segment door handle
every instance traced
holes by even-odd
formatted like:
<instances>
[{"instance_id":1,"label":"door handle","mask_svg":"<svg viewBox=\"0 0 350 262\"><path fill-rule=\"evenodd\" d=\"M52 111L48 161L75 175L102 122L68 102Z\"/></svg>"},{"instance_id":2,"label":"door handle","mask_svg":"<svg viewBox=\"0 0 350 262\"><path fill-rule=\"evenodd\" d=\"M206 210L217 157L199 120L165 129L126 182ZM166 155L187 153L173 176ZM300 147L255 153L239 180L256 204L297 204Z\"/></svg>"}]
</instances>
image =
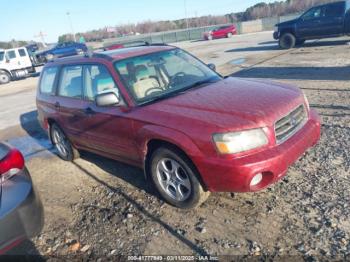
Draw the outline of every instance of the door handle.
<instances>
[{"instance_id":1,"label":"door handle","mask_svg":"<svg viewBox=\"0 0 350 262\"><path fill-rule=\"evenodd\" d=\"M91 108L89 107L84 110L84 114L85 114L90 116L95 114L95 111Z\"/></svg>"}]
</instances>

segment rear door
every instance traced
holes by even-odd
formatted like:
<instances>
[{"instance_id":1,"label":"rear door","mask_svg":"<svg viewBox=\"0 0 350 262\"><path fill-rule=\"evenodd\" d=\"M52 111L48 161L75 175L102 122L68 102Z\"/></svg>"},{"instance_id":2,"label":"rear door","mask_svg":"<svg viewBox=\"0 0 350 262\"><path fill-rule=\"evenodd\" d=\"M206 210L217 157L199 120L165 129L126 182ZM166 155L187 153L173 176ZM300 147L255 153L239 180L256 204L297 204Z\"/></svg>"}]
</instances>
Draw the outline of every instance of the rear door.
<instances>
[{"instance_id":1,"label":"rear door","mask_svg":"<svg viewBox=\"0 0 350 262\"><path fill-rule=\"evenodd\" d=\"M89 144L86 128L84 125L85 115L84 111L87 107L89 101L83 100L83 65L68 65L63 67L62 67L58 85L56 100L54 105L59 115L58 119L60 127L62 128L73 143L81 145L85 145Z\"/></svg>"},{"instance_id":2,"label":"rear door","mask_svg":"<svg viewBox=\"0 0 350 262\"><path fill-rule=\"evenodd\" d=\"M32 62L28 53L27 49L25 48L19 48L18 51L20 64L25 68L32 67Z\"/></svg>"},{"instance_id":3,"label":"rear door","mask_svg":"<svg viewBox=\"0 0 350 262\"><path fill-rule=\"evenodd\" d=\"M326 36L335 36L340 35L344 33L344 28L345 6L345 2L339 2L335 3L329 4L325 6L325 13L321 20L321 25L323 29L323 34Z\"/></svg>"}]
</instances>

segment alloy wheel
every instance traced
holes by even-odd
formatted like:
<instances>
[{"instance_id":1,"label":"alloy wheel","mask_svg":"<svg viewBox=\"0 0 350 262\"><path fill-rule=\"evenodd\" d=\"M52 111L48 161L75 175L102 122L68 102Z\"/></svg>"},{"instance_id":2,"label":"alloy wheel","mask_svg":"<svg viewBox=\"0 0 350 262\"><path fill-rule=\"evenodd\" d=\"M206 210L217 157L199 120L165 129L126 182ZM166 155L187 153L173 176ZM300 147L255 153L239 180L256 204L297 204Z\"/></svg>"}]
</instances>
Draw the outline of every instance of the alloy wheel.
<instances>
[{"instance_id":1,"label":"alloy wheel","mask_svg":"<svg viewBox=\"0 0 350 262\"><path fill-rule=\"evenodd\" d=\"M192 186L189 176L184 168L178 162L173 159L167 158L162 158L158 163L156 168L157 178L160 185L163 190L168 196L177 201L181 202L187 200L191 194L191 190Z\"/></svg>"},{"instance_id":2,"label":"alloy wheel","mask_svg":"<svg viewBox=\"0 0 350 262\"><path fill-rule=\"evenodd\" d=\"M66 157L68 156L69 148L67 141L68 142L65 136L61 131L56 128L53 130L52 137L53 141L56 148L61 156Z\"/></svg>"}]
</instances>

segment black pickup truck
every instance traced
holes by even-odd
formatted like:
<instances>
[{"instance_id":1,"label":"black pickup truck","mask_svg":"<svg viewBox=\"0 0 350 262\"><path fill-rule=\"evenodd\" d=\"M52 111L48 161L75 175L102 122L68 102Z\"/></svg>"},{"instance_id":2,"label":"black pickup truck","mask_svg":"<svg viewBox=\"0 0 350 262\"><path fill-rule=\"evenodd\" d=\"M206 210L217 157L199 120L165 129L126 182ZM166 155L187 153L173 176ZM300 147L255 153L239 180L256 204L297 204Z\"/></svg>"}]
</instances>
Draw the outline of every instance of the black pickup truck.
<instances>
[{"instance_id":1,"label":"black pickup truck","mask_svg":"<svg viewBox=\"0 0 350 262\"><path fill-rule=\"evenodd\" d=\"M307 11L298 18L293 20L280 23L276 25L276 29L273 36L275 40L279 40L279 46L284 49L289 49L302 44L307 40L312 39L317 39L349 35L350 33L350 2L348 1L343 1L326 4L313 7Z\"/></svg>"}]
</instances>

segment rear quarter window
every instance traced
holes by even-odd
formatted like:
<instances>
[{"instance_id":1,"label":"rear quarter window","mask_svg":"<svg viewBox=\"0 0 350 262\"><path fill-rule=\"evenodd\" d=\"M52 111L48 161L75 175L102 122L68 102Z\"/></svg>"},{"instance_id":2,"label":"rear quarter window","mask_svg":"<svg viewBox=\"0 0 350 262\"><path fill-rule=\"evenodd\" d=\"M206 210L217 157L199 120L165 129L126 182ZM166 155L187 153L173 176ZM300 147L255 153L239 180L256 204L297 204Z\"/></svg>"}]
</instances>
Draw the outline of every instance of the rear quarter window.
<instances>
[{"instance_id":1,"label":"rear quarter window","mask_svg":"<svg viewBox=\"0 0 350 262\"><path fill-rule=\"evenodd\" d=\"M56 67L48 67L50 68L45 68L43 72L42 71L42 76L40 84L40 93L47 94L53 94L54 90L54 86L56 77L58 70L58 68Z\"/></svg>"}]
</instances>

